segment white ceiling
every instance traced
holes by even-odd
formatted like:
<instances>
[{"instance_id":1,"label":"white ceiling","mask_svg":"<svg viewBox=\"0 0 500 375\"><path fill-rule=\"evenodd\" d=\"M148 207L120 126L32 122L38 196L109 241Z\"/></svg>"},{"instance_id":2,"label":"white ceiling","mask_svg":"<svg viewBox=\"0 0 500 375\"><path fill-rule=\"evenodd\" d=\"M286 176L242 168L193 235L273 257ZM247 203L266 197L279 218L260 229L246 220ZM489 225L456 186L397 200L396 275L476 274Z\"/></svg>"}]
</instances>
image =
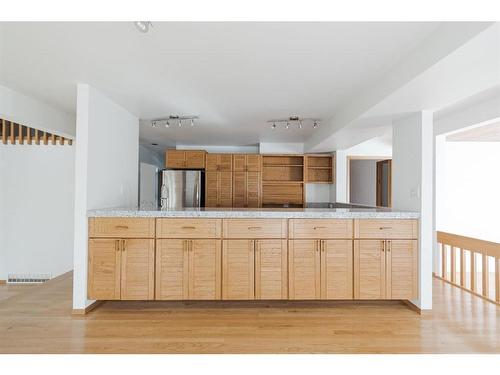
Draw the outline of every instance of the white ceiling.
<instances>
[{"instance_id":1,"label":"white ceiling","mask_svg":"<svg viewBox=\"0 0 500 375\"><path fill-rule=\"evenodd\" d=\"M500 142L500 121L495 123L469 129L446 136L446 141L457 142Z\"/></svg>"},{"instance_id":2,"label":"white ceiling","mask_svg":"<svg viewBox=\"0 0 500 375\"><path fill-rule=\"evenodd\" d=\"M162 145L184 144L201 145L247 145L265 141L294 142L305 141L311 134L311 128L300 130L271 130L266 122L269 118L278 118L293 115L331 119L343 104L391 69L436 30L440 23L355 23L167 23L155 22L149 34L139 34L131 22L116 23L0 23L1 82L7 86L37 98L71 113L75 113L76 97L76 83L83 82L94 86L143 120L147 120L173 114L193 114L201 116L194 128L151 129L148 121L141 121L141 138L146 142L156 142Z\"/></svg>"}]
</instances>

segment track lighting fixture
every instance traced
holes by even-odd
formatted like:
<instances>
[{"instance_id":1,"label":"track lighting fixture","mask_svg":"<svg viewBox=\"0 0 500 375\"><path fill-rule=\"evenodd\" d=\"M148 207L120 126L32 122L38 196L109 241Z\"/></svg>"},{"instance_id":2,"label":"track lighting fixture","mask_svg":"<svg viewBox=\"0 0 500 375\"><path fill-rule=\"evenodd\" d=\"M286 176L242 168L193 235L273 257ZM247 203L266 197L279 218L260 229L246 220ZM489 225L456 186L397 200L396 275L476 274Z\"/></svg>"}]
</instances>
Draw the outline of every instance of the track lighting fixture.
<instances>
[{"instance_id":1,"label":"track lighting fixture","mask_svg":"<svg viewBox=\"0 0 500 375\"><path fill-rule=\"evenodd\" d=\"M177 121L178 123L178 127L182 127L183 123L183 121L188 121L190 122L190 126L193 127L194 125L194 120L198 119L200 117L198 116L192 116L169 115L168 117L164 118L156 119L151 121L151 126L155 128L161 125L165 125L165 128L169 128L171 124L172 120L173 122Z\"/></svg>"},{"instance_id":2,"label":"track lighting fixture","mask_svg":"<svg viewBox=\"0 0 500 375\"><path fill-rule=\"evenodd\" d=\"M303 125L307 125L313 122L313 128L316 129L319 125L320 119L314 118L303 118L296 116L291 116L284 119L274 119L266 121L271 124L271 129L277 129L280 124L284 124L284 129L289 129L291 125L296 125L298 129L302 129Z\"/></svg>"}]
</instances>

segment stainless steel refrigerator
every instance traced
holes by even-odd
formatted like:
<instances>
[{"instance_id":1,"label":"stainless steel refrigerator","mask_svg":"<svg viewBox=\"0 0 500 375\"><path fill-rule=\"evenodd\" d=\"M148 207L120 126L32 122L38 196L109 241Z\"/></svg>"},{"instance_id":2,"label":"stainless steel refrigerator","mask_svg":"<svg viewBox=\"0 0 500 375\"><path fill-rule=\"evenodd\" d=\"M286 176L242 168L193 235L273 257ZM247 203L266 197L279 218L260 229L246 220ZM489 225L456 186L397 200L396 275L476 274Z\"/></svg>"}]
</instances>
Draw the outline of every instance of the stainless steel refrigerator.
<instances>
[{"instance_id":1,"label":"stainless steel refrigerator","mask_svg":"<svg viewBox=\"0 0 500 375\"><path fill-rule=\"evenodd\" d=\"M169 169L160 171L160 205L162 209L177 209L187 207L204 207L204 172L199 170L167 170Z\"/></svg>"}]
</instances>

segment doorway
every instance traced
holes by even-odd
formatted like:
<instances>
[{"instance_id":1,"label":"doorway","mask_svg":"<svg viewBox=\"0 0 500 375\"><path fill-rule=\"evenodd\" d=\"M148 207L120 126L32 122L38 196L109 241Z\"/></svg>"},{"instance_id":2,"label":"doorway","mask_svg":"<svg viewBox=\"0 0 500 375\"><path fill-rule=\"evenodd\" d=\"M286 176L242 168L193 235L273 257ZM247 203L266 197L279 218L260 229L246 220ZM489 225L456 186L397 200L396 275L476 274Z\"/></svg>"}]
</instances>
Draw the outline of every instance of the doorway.
<instances>
[{"instance_id":1,"label":"doorway","mask_svg":"<svg viewBox=\"0 0 500 375\"><path fill-rule=\"evenodd\" d=\"M391 207L392 203L392 160L383 160L376 163L376 205L382 207Z\"/></svg>"}]
</instances>

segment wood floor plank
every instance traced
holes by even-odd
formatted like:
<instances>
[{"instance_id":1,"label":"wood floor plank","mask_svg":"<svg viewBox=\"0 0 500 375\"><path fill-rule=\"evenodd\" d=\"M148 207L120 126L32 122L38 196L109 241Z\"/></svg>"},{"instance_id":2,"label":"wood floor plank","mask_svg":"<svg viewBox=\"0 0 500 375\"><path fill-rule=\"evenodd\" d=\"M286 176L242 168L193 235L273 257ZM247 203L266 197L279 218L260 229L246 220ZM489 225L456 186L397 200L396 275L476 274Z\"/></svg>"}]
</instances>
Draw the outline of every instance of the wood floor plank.
<instances>
[{"instance_id":1,"label":"wood floor plank","mask_svg":"<svg viewBox=\"0 0 500 375\"><path fill-rule=\"evenodd\" d=\"M399 301L264 301L169 302L111 301L103 304L85 316L71 315L72 275L67 274L41 285L0 285L0 353L500 353L500 307L437 279L433 279L434 291L432 312L419 315Z\"/></svg>"}]
</instances>

